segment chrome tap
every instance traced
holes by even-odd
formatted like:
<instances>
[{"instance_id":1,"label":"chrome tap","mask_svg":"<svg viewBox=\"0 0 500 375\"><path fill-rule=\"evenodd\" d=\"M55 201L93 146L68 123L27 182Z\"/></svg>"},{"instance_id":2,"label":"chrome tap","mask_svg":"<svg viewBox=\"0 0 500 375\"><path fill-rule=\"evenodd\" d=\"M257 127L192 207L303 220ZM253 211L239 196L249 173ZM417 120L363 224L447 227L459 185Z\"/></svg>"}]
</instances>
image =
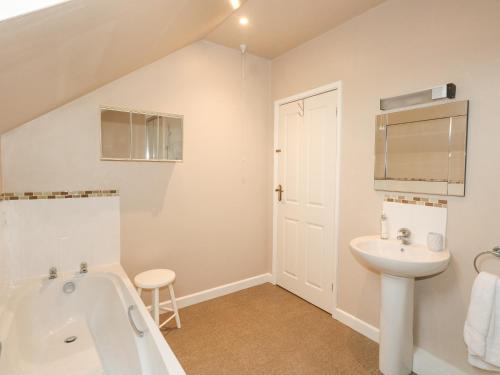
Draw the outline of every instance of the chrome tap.
<instances>
[{"instance_id":1,"label":"chrome tap","mask_svg":"<svg viewBox=\"0 0 500 375\"><path fill-rule=\"evenodd\" d=\"M84 274L88 273L88 266L87 262L82 262L80 265L80 274Z\"/></svg>"},{"instance_id":2,"label":"chrome tap","mask_svg":"<svg viewBox=\"0 0 500 375\"><path fill-rule=\"evenodd\" d=\"M411 243L410 239L411 235L411 231L407 228L400 228L398 231L397 236L397 240L401 240L402 244L404 245L408 245Z\"/></svg>"},{"instance_id":3,"label":"chrome tap","mask_svg":"<svg viewBox=\"0 0 500 375\"><path fill-rule=\"evenodd\" d=\"M51 280L57 278L57 268L55 267L51 267L49 270L49 278L48 276L49 280Z\"/></svg>"}]
</instances>

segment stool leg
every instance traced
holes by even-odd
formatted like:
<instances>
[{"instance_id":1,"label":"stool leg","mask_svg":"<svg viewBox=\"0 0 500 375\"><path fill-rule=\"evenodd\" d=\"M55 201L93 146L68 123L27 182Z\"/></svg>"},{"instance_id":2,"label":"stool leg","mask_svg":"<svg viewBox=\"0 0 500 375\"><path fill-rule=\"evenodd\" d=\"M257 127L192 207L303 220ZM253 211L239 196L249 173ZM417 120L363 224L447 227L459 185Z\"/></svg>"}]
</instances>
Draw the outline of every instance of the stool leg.
<instances>
[{"instance_id":1,"label":"stool leg","mask_svg":"<svg viewBox=\"0 0 500 375\"><path fill-rule=\"evenodd\" d=\"M137 292L139 296L140 297L142 293L142 288L138 287L137 290Z\"/></svg>"},{"instance_id":2,"label":"stool leg","mask_svg":"<svg viewBox=\"0 0 500 375\"><path fill-rule=\"evenodd\" d=\"M153 300L152 307L153 317L155 321L156 325L159 325L159 288L154 288L153 293Z\"/></svg>"},{"instance_id":3,"label":"stool leg","mask_svg":"<svg viewBox=\"0 0 500 375\"><path fill-rule=\"evenodd\" d=\"M177 305L174 292L173 286L174 285L170 284L168 286L171 299L172 305L174 311L177 328L181 328L181 326L179 314Z\"/></svg>"}]
</instances>

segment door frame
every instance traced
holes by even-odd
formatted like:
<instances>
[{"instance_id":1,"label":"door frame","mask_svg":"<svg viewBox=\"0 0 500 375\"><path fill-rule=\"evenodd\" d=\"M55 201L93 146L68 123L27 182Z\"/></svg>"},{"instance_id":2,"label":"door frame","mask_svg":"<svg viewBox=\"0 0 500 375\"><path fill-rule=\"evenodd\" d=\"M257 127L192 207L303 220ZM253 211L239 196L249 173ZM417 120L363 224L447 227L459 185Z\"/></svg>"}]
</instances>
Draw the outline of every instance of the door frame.
<instances>
[{"instance_id":1,"label":"door frame","mask_svg":"<svg viewBox=\"0 0 500 375\"><path fill-rule=\"evenodd\" d=\"M337 114L336 145L336 172L335 179L336 193L334 199L335 220L334 231L334 252L332 268L333 276L332 316L333 316L337 308L338 278L339 236L339 229L340 179L341 145L342 115L342 81L338 81L274 101L273 158L273 191L278 183L278 156L275 151L278 147L279 113L279 107L284 104L305 99L309 97L322 94L326 92L336 90L337 92L337 104L336 102ZM277 195L273 193L272 256L272 280L273 284L277 284L277 240L278 218L278 204Z\"/></svg>"}]
</instances>

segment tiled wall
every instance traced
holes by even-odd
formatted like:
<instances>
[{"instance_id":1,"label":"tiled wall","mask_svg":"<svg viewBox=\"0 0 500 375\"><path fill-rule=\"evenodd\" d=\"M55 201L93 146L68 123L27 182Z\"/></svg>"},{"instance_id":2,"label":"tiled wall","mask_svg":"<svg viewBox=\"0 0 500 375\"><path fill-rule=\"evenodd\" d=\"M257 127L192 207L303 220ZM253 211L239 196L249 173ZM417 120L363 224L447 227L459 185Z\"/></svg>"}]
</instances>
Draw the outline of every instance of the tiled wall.
<instances>
[{"instance_id":1,"label":"tiled wall","mask_svg":"<svg viewBox=\"0 0 500 375\"><path fill-rule=\"evenodd\" d=\"M407 204L421 205L433 207L447 207L447 200L443 199L436 199L425 197L420 197L412 195L403 195L399 194L397 195L386 195L383 201L390 202L394 202L398 203Z\"/></svg>"},{"instance_id":2,"label":"tiled wall","mask_svg":"<svg viewBox=\"0 0 500 375\"><path fill-rule=\"evenodd\" d=\"M3 211L0 207L0 300L1 302L6 295L8 287L9 281L8 252L7 247L5 243L5 218L3 214ZM2 303L0 302L0 310Z\"/></svg>"},{"instance_id":3,"label":"tiled wall","mask_svg":"<svg viewBox=\"0 0 500 375\"><path fill-rule=\"evenodd\" d=\"M120 207L118 193L112 189L108 191L87 191L79 194L66 192L34 193L4 194L5 199L0 204L0 216L4 225L2 249L8 256L1 258L0 270L8 263L9 279L13 281L47 275L50 267L56 266L59 272L73 272L78 270L80 262L85 261L89 266L116 263L120 262ZM66 198L72 199L58 199L57 197Z\"/></svg>"},{"instance_id":4,"label":"tiled wall","mask_svg":"<svg viewBox=\"0 0 500 375\"><path fill-rule=\"evenodd\" d=\"M0 193L0 201L7 200L26 200L49 199L56 199L79 198L99 197L112 196L117 196L119 195L117 190L82 190L80 191L65 191L43 192L32 192L10 193Z\"/></svg>"},{"instance_id":5,"label":"tiled wall","mask_svg":"<svg viewBox=\"0 0 500 375\"><path fill-rule=\"evenodd\" d=\"M389 234L391 238L396 238L397 232L400 228L408 228L412 233L412 242L416 244L426 244L427 240L427 233L432 232L441 233L446 240L447 212L447 201L443 199L424 198L411 195L397 195L391 196L389 195L384 198L383 209L387 219L389 230Z\"/></svg>"}]
</instances>

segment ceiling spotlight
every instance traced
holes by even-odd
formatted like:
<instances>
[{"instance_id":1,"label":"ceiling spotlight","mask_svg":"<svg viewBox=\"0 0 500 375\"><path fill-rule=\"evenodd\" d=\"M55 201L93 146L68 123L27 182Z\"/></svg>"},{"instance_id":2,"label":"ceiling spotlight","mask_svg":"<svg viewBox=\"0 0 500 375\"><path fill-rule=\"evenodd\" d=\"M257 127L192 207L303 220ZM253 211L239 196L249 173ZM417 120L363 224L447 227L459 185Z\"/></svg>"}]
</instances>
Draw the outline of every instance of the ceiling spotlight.
<instances>
[{"instance_id":1,"label":"ceiling spotlight","mask_svg":"<svg viewBox=\"0 0 500 375\"><path fill-rule=\"evenodd\" d=\"M246 25L250 22L249 21L247 17L242 17L239 19L239 23L242 25Z\"/></svg>"},{"instance_id":2,"label":"ceiling spotlight","mask_svg":"<svg viewBox=\"0 0 500 375\"><path fill-rule=\"evenodd\" d=\"M233 8L234 10L235 8L235 10L239 8L241 4L240 1L241 0L232 0L230 1Z\"/></svg>"}]
</instances>

